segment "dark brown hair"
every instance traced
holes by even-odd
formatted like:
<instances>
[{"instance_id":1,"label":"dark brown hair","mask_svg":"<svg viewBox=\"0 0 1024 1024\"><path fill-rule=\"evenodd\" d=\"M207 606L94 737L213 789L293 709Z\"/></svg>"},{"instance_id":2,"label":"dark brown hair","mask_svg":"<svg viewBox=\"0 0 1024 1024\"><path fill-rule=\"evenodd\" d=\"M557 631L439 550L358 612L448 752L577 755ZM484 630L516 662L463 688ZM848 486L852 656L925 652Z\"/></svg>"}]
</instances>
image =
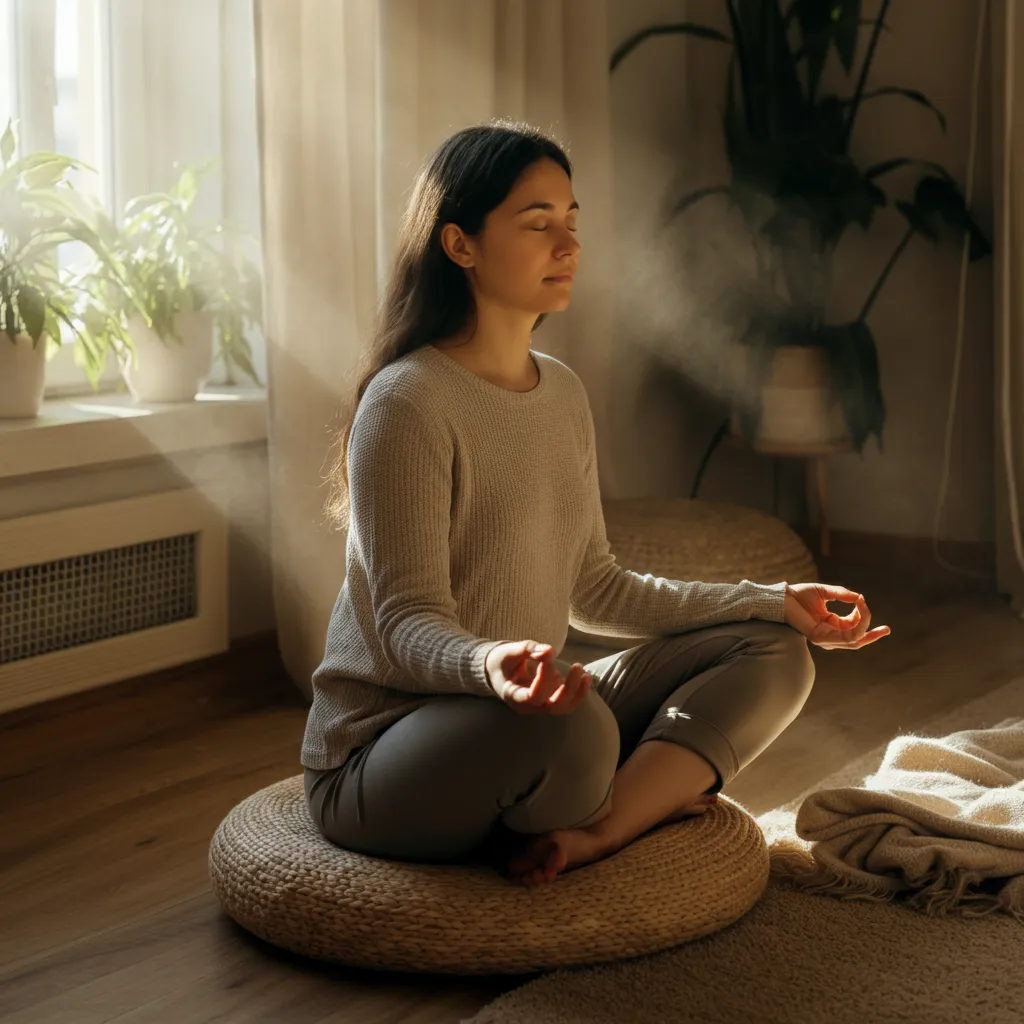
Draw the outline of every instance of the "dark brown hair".
<instances>
[{"instance_id":1,"label":"dark brown hair","mask_svg":"<svg viewBox=\"0 0 1024 1024\"><path fill-rule=\"evenodd\" d=\"M361 379L331 448L337 447L330 470L326 515L337 530L348 526L349 511L347 446L358 404L374 376L391 362L423 345L456 334L469 324L476 311L473 293L464 270L449 258L439 239L444 224L452 222L472 238L482 233L487 215L503 202L525 169L544 157L556 161L572 179L572 165L562 146L529 124L496 118L486 124L469 127L452 135L433 153L418 174L400 225L393 264L371 337L364 354ZM536 330L547 314L540 313L532 329Z\"/></svg>"}]
</instances>

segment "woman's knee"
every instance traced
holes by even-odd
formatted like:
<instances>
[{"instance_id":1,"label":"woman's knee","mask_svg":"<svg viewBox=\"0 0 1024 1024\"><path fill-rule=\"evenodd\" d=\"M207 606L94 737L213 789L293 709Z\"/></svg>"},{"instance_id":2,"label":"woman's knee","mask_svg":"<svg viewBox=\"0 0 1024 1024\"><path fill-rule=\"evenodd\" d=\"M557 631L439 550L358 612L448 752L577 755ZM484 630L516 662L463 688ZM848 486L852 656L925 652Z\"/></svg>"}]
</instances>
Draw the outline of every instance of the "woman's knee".
<instances>
[{"instance_id":1,"label":"woman's knee","mask_svg":"<svg viewBox=\"0 0 1024 1024\"><path fill-rule=\"evenodd\" d=\"M620 748L619 726L613 712L597 693L592 690L568 716L560 716L562 729L539 730L540 744L534 748L543 763L535 784L526 796L504 810L502 818L507 826L517 831L538 832L584 824L596 819L606 806L611 786L617 767Z\"/></svg>"},{"instance_id":2,"label":"woman's knee","mask_svg":"<svg viewBox=\"0 0 1024 1024\"><path fill-rule=\"evenodd\" d=\"M614 775L620 750L620 735L619 726L614 714L604 699L591 689L582 701L566 718L567 728L562 746L558 753L560 763L568 770L588 765L595 764Z\"/></svg>"},{"instance_id":3,"label":"woman's knee","mask_svg":"<svg viewBox=\"0 0 1024 1024\"><path fill-rule=\"evenodd\" d=\"M522 715L516 712L505 723L515 732L521 731L529 734L531 750L542 755L546 763L560 765L569 770L592 764L617 764L620 745L620 736L618 722L608 704L595 691L591 690L569 715Z\"/></svg>"},{"instance_id":4,"label":"woman's knee","mask_svg":"<svg viewBox=\"0 0 1024 1024\"><path fill-rule=\"evenodd\" d=\"M792 702L797 708L803 705L810 693L815 679L816 669L806 637L793 627L785 623L767 622L763 624L772 642L772 653L778 660L779 664L775 687L783 687L790 693Z\"/></svg>"}]
</instances>

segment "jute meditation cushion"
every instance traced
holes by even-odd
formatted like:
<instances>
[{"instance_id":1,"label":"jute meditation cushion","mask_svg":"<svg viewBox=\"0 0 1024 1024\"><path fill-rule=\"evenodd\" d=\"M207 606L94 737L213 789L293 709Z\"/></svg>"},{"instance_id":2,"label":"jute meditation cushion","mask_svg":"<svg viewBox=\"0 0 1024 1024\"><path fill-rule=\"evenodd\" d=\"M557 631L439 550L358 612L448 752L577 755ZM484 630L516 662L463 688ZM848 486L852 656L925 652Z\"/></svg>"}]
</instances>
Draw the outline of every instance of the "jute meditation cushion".
<instances>
[{"instance_id":1,"label":"jute meditation cushion","mask_svg":"<svg viewBox=\"0 0 1024 1024\"><path fill-rule=\"evenodd\" d=\"M765 891L769 869L768 847L758 826L746 810L723 797L703 815L653 829L611 857L564 873L548 884L529 889L509 881L485 864L423 865L371 857L347 851L325 839L311 820L304 797L301 774L263 788L234 807L217 827L208 854L213 891L225 912L244 928L272 944L312 958L377 969L462 974L511 974L610 961L652 953L722 929L749 911Z\"/></svg>"},{"instance_id":2,"label":"jute meditation cushion","mask_svg":"<svg viewBox=\"0 0 1024 1024\"><path fill-rule=\"evenodd\" d=\"M801 537L782 520L759 510L724 502L677 498L639 498L604 501L603 509L609 545L619 565L634 572L685 581L738 582L745 578L761 583L816 581L818 577L814 559ZM639 641L595 635L570 627L570 639L601 646L622 648L634 646Z\"/></svg>"}]
</instances>

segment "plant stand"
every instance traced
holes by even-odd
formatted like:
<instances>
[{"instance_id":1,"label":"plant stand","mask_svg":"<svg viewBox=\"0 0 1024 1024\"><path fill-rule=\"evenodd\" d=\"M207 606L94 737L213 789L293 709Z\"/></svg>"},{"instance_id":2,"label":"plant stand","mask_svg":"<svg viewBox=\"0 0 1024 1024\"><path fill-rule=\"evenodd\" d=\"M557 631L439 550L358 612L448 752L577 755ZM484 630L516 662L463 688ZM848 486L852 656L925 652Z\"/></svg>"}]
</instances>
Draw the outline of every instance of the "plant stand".
<instances>
[{"instance_id":1,"label":"plant stand","mask_svg":"<svg viewBox=\"0 0 1024 1024\"><path fill-rule=\"evenodd\" d=\"M817 549L822 556L830 555L830 543L825 459L830 455L845 454L853 451L852 441L848 439L816 445L798 444L791 445L757 440L749 445L742 436L720 429L702 463L690 495L696 498L707 457L719 442L724 442L735 448L740 448L771 456L773 460L773 491L772 514L778 516L778 467L780 458L800 458L804 460L804 473L807 507L809 516L808 527L812 525L810 518L812 508L816 509L819 544Z\"/></svg>"}]
</instances>

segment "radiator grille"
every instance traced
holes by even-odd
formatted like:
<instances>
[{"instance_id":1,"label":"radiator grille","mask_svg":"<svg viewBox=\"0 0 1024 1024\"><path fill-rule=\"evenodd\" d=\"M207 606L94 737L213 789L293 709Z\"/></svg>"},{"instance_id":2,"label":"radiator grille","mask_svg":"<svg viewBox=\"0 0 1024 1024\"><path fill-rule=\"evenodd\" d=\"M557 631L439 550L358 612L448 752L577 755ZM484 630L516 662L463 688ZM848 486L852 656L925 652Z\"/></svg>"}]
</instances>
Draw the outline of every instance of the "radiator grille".
<instances>
[{"instance_id":1,"label":"radiator grille","mask_svg":"<svg viewBox=\"0 0 1024 1024\"><path fill-rule=\"evenodd\" d=\"M0 665L195 617L197 613L197 532L173 536L0 571Z\"/></svg>"}]
</instances>

